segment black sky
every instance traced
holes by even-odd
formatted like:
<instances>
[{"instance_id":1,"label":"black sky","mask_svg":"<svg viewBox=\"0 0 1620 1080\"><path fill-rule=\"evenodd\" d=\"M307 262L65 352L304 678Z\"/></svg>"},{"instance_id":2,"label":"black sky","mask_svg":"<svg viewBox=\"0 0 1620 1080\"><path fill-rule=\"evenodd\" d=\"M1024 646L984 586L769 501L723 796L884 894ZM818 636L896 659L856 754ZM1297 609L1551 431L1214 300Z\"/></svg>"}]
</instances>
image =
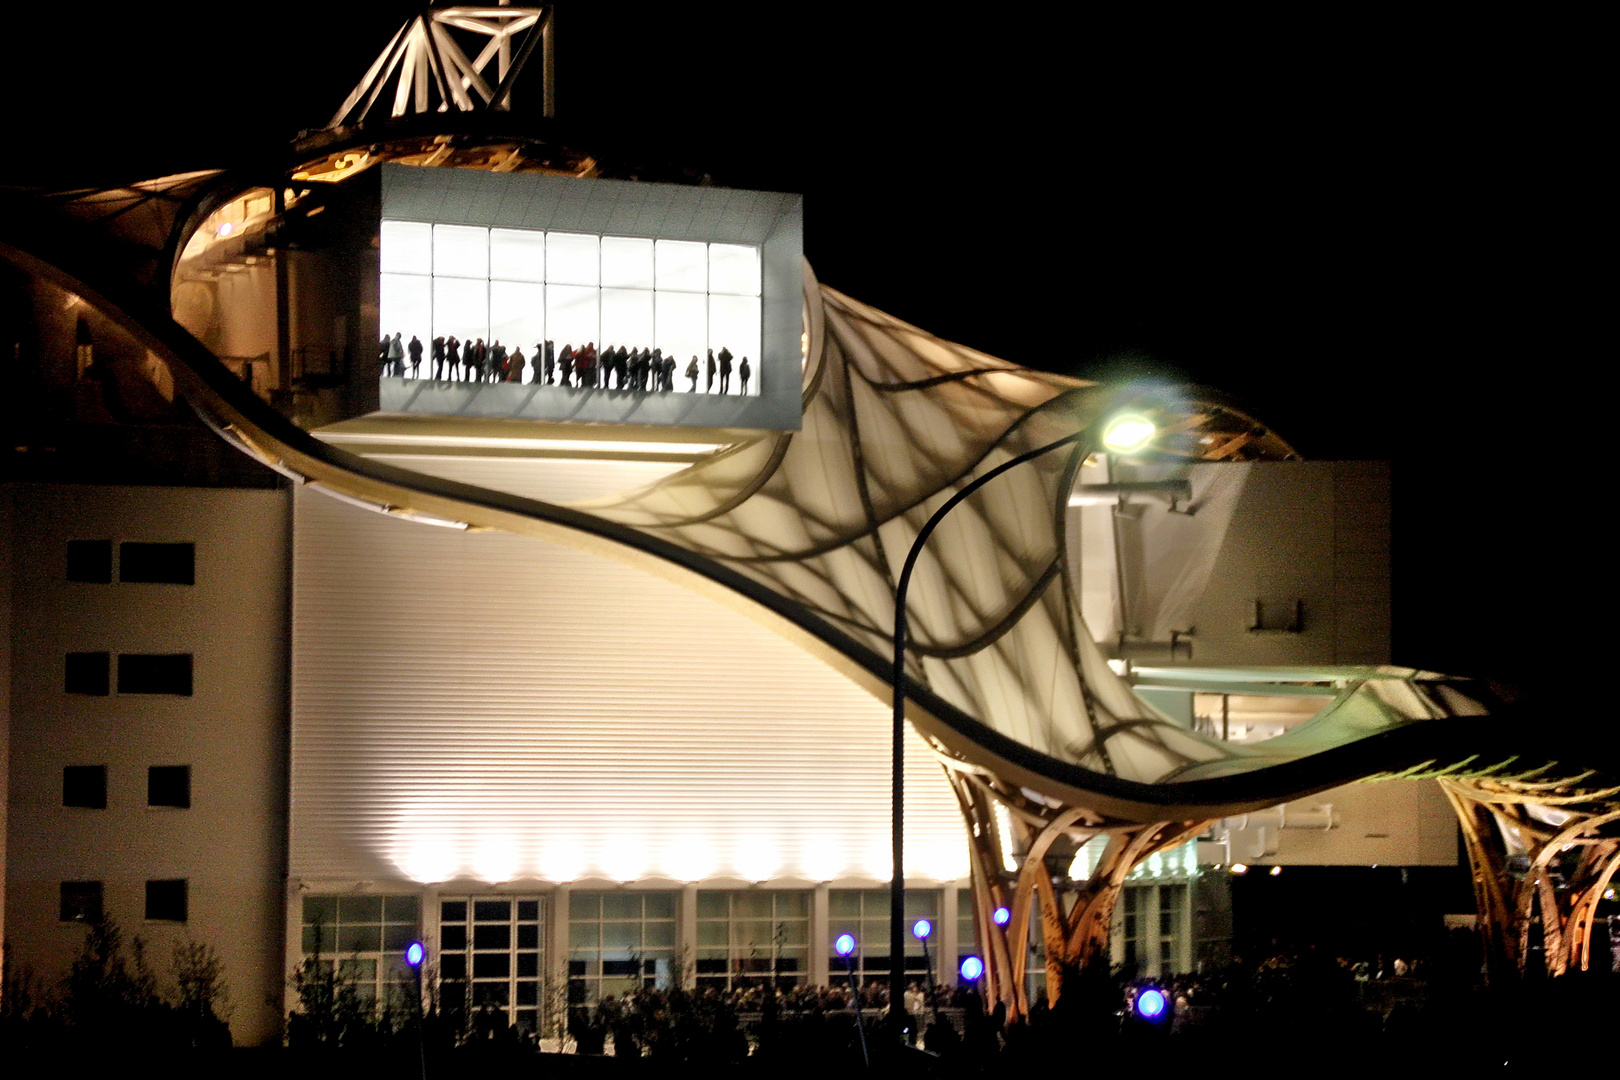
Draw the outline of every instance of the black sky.
<instances>
[{"instance_id":1,"label":"black sky","mask_svg":"<svg viewBox=\"0 0 1620 1080\"><path fill-rule=\"evenodd\" d=\"M860 5L624 5L573 0L559 17L559 117L570 129L694 165L724 183L805 193L808 255L822 281L938 334L1031 366L1080 375L1135 372L1185 379L1226 390L1310 456L1393 460L1396 486L1396 660L1550 688L1572 640L1590 648L1580 614L1609 589L1590 528L1569 525L1581 501L1600 515L1601 496L1582 482L1597 462L1598 353L1574 331L1598 290L1578 268L1596 225L1591 138L1581 138L1582 64L1565 52L1581 27L1356 11L1239 13L1147 10L1130 22L1086 8L983 7L970 15L919 5L878 15ZM285 8L178 3L8 16L21 49L5 71L8 132L0 182L75 185L227 164L304 128L319 128L415 4L345 4Z\"/></svg>"}]
</instances>

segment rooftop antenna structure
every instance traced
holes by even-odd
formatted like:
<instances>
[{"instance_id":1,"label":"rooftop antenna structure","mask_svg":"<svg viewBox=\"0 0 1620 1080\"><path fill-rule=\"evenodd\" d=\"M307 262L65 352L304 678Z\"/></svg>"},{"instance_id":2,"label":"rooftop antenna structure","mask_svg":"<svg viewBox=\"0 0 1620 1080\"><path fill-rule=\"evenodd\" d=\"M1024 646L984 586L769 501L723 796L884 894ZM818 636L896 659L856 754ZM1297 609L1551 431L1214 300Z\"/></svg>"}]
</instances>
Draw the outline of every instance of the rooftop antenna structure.
<instances>
[{"instance_id":1,"label":"rooftop antenna structure","mask_svg":"<svg viewBox=\"0 0 1620 1080\"><path fill-rule=\"evenodd\" d=\"M510 6L504 0L497 6L430 6L410 18L396 33L327 125L328 130L358 126L387 106L389 119L433 113L505 112L510 109L514 84L535 52L540 51L543 71L543 116L554 116L554 5ZM470 59L463 42L478 51ZM390 85L393 89L390 104L385 106Z\"/></svg>"}]
</instances>

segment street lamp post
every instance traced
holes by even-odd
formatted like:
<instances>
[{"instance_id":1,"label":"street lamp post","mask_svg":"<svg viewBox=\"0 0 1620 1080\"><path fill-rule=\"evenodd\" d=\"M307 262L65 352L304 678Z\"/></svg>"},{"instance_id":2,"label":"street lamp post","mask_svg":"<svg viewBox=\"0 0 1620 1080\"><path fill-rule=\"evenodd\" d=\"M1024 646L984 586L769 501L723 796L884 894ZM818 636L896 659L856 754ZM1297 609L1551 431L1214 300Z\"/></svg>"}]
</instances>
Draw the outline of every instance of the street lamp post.
<instances>
[{"instance_id":1,"label":"street lamp post","mask_svg":"<svg viewBox=\"0 0 1620 1080\"><path fill-rule=\"evenodd\" d=\"M857 943L853 935L845 933L838 936L834 943L834 950L845 959L851 991L856 1025L863 1061L863 1067L870 1069L870 1062L864 1032L864 1026L861 1012L860 991L856 978L854 954Z\"/></svg>"},{"instance_id":2,"label":"street lamp post","mask_svg":"<svg viewBox=\"0 0 1620 1080\"><path fill-rule=\"evenodd\" d=\"M897 1039L902 1029L903 995L905 976L905 945L903 831L903 782L905 647L908 632L906 602L911 577L927 539L944 518L962 502L990 481L1019 465L1035 459L1059 448L1077 443L1087 435L1087 429L1012 458L969 483L944 503L922 527L908 553L896 585L892 678L893 697L892 740L892 871L890 905L890 965L889 986L891 1026Z\"/></svg>"}]
</instances>

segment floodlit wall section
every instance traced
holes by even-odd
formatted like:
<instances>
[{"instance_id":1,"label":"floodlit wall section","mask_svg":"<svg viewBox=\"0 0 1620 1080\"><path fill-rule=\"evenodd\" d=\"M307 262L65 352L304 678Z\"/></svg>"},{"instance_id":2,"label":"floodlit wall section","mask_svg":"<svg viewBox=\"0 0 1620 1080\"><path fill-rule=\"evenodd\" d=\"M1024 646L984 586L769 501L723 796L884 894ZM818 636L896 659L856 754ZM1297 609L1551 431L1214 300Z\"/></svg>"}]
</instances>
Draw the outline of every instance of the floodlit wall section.
<instances>
[{"instance_id":1,"label":"floodlit wall section","mask_svg":"<svg viewBox=\"0 0 1620 1080\"><path fill-rule=\"evenodd\" d=\"M502 344L509 350L520 347L532 359L548 338L560 354L564 346L655 348L677 360L675 392L693 389L684 372L693 357L704 371L696 390L707 393L706 356L728 349L737 365L747 357L754 372L745 392L758 395L761 334L761 262L759 246L386 220L380 225L382 333L399 332L406 343L415 335L426 345L437 337ZM745 393L739 374L732 374L729 393ZM423 377L431 376L431 364L424 360Z\"/></svg>"},{"instance_id":2,"label":"floodlit wall section","mask_svg":"<svg viewBox=\"0 0 1620 1080\"><path fill-rule=\"evenodd\" d=\"M843 676L740 613L638 569L529 538L443 529L387 518L300 489L295 501L292 875L308 883L670 880L678 882L881 880L888 878L888 721L886 708ZM908 744L908 873L926 881L956 881L968 872L963 825L945 778L917 738ZM593 468L592 463L557 461L557 470Z\"/></svg>"}]
</instances>

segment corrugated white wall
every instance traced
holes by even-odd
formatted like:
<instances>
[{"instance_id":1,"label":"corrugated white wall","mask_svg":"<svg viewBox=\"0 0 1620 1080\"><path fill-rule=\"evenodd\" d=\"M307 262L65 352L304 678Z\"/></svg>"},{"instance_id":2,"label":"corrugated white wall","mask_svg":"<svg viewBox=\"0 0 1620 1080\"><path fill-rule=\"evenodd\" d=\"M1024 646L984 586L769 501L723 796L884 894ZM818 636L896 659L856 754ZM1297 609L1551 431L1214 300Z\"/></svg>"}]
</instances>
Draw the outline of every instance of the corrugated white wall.
<instances>
[{"instance_id":1,"label":"corrugated white wall","mask_svg":"<svg viewBox=\"0 0 1620 1080\"><path fill-rule=\"evenodd\" d=\"M845 678L744 616L640 570L535 540L497 533L471 534L387 518L302 490L295 502L291 875L309 885L344 882L635 879L888 878L888 709ZM908 876L956 881L967 869L963 825L940 768L914 736L907 751ZM590 489L590 462L555 462L557 494ZM477 468L463 464L456 478L474 480Z\"/></svg>"}]
</instances>

